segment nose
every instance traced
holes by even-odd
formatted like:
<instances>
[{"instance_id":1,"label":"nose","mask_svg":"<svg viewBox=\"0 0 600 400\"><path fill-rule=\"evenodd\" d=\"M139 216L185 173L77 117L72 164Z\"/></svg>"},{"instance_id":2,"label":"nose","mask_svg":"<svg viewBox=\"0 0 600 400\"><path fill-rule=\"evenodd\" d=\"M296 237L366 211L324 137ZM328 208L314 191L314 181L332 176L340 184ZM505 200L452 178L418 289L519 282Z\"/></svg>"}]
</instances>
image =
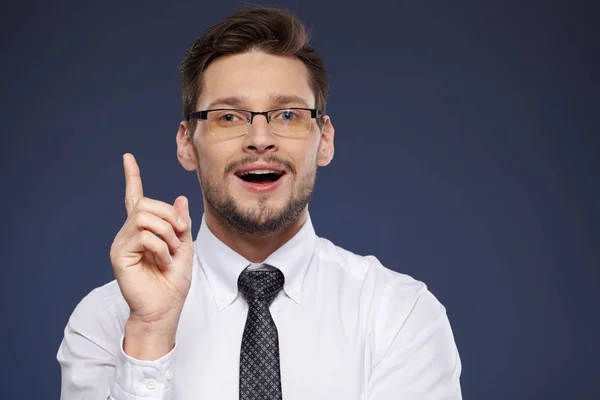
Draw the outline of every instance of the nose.
<instances>
[{"instance_id":1,"label":"nose","mask_svg":"<svg viewBox=\"0 0 600 400\"><path fill-rule=\"evenodd\" d=\"M252 122L248 127L248 131L244 139L244 151L262 154L268 151L273 151L277 149L277 145L276 136L271 131L265 115L254 115Z\"/></svg>"}]
</instances>

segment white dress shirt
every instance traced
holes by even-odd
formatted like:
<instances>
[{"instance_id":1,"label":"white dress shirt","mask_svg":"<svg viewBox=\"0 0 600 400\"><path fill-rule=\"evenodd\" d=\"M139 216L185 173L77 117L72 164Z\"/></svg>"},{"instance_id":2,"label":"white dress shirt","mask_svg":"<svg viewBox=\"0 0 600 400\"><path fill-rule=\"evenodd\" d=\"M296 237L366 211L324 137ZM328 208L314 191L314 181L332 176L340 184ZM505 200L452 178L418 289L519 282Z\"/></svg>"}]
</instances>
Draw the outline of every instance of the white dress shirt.
<instances>
[{"instance_id":1,"label":"white dress shirt","mask_svg":"<svg viewBox=\"0 0 600 400\"><path fill-rule=\"evenodd\" d=\"M239 361L242 335L249 307L237 288L238 275L247 267L255 268L264 265L277 268L284 273L285 286L269 308L278 329L283 400L398 400L461 399L460 381L461 363L444 306L428 291L424 283L386 268L374 256L359 256L317 236L309 217L299 232L261 264L253 264L217 239L208 228L203 217L196 240L192 282L179 322L174 350L157 361L136 360L122 352L123 332L130 311L115 280L93 290L78 304L67 323L57 356L62 372L61 400L116 399L239 400Z\"/></svg>"}]
</instances>

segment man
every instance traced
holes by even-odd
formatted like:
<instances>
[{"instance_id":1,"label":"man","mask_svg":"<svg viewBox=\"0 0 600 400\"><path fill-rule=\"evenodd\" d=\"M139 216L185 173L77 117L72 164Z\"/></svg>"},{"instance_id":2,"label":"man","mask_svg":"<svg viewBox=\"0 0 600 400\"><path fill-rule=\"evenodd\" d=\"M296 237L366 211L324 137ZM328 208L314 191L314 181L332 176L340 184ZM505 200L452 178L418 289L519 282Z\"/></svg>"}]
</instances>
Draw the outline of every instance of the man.
<instances>
[{"instance_id":1,"label":"man","mask_svg":"<svg viewBox=\"0 0 600 400\"><path fill-rule=\"evenodd\" d=\"M116 280L92 291L77 306L67 324L57 357L62 369L62 399L276 399L297 400L315 399L372 400L411 399L460 399L460 360L444 308L421 282L383 267L375 257L355 255L315 235L307 207L314 185L317 166L326 167L334 155L334 127L326 112L327 78L320 56L310 47L304 27L295 17L281 10L269 8L246 8L211 28L189 48L182 63L184 114L176 136L177 156L184 169L197 172L203 193L204 215L194 242L187 199L180 195L173 205L144 197L139 168L132 154L124 154L127 219L112 243L110 255Z\"/></svg>"}]
</instances>

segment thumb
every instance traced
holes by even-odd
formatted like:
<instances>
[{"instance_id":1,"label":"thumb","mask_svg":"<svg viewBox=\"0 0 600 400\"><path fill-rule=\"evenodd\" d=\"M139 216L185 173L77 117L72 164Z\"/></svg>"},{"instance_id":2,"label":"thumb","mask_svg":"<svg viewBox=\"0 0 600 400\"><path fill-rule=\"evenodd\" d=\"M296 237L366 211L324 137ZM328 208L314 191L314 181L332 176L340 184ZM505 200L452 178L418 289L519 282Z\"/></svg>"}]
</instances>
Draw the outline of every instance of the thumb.
<instances>
[{"instance_id":1,"label":"thumb","mask_svg":"<svg viewBox=\"0 0 600 400\"><path fill-rule=\"evenodd\" d=\"M192 237L191 228L192 223L191 218L189 212L189 203L188 199L184 196L179 196L175 201L174 206L182 220L186 223L186 229L178 235L180 241L184 242L193 243Z\"/></svg>"}]
</instances>

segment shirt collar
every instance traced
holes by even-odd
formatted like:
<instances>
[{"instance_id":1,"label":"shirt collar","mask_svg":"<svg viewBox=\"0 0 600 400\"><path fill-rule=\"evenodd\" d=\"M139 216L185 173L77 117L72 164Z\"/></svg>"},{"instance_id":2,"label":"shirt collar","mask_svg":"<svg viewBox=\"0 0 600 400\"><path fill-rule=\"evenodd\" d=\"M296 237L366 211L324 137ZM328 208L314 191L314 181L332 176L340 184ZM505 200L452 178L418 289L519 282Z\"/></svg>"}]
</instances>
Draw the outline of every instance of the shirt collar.
<instances>
[{"instance_id":1,"label":"shirt collar","mask_svg":"<svg viewBox=\"0 0 600 400\"><path fill-rule=\"evenodd\" d=\"M250 265L258 265L246 259L219 240L209 229L203 214L201 223L194 246L197 257L211 287L218 310L221 311L234 301L238 294L237 281L241 272ZM284 292L299 305L303 281L314 252L317 238L309 214L301 229L287 242L269 256L263 263L278 268L285 276Z\"/></svg>"}]
</instances>

